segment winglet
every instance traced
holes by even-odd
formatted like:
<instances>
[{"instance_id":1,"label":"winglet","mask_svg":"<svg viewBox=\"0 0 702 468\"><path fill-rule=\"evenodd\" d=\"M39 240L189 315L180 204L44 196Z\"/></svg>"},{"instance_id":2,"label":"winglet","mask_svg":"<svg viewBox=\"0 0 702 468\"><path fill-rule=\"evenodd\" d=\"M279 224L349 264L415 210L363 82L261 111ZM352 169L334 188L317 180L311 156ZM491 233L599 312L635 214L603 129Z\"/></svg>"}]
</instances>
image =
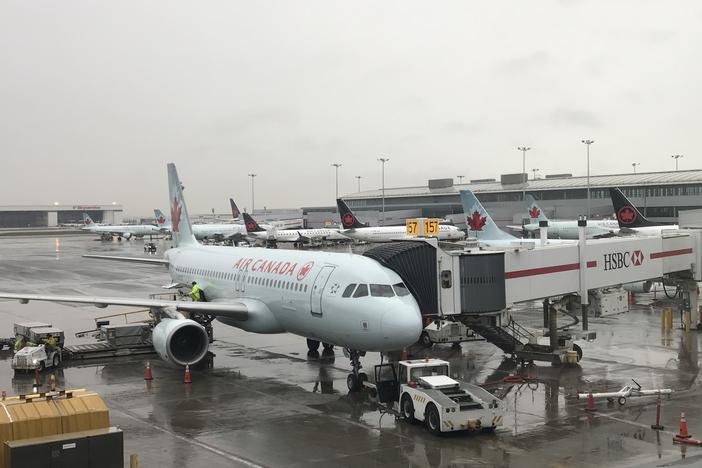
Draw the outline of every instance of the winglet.
<instances>
[{"instance_id":1,"label":"winglet","mask_svg":"<svg viewBox=\"0 0 702 468\"><path fill-rule=\"evenodd\" d=\"M246 227L247 233L260 232L266 231L262 228L261 228L255 220L248 213L244 212L242 215L244 219L244 223Z\"/></svg>"},{"instance_id":2,"label":"winglet","mask_svg":"<svg viewBox=\"0 0 702 468\"><path fill-rule=\"evenodd\" d=\"M474 194L469 190L460 190L460 196L466 218L467 232L467 237L488 240L512 240L517 238L499 229L493 220Z\"/></svg>"},{"instance_id":3,"label":"winglet","mask_svg":"<svg viewBox=\"0 0 702 468\"><path fill-rule=\"evenodd\" d=\"M176 167L174 163L167 164L168 173L169 193L169 202L171 206L171 221L172 225L171 230L175 246L190 245L197 245L197 242L193 234L189 217L186 205L182 191L183 187L179 179Z\"/></svg>"},{"instance_id":4,"label":"winglet","mask_svg":"<svg viewBox=\"0 0 702 468\"><path fill-rule=\"evenodd\" d=\"M341 220L342 226L345 229L352 229L365 227L365 225L360 222L345 202L341 199L337 199L337 204Z\"/></svg>"},{"instance_id":5,"label":"winglet","mask_svg":"<svg viewBox=\"0 0 702 468\"><path fill-rule=\"evenodd\" d=\"M550 221L545 215L541 208L536 202L535 198L530 194L526 194L528 205L528 212L530 219L531 223L537 223L540 221Z\"/></svg>"},{"instance_id":6,"label":"winglet","mask_svg":"<svg viewBox=\"0 0 702 468\"><path fill-rule=\"evenodd\" d=\"M651 221L646 218L623 193L619 188L610 188L610 194L617 220L620 228L635 228L651 226L658 226L658 224Z\"/></svg>"}]
</instances>

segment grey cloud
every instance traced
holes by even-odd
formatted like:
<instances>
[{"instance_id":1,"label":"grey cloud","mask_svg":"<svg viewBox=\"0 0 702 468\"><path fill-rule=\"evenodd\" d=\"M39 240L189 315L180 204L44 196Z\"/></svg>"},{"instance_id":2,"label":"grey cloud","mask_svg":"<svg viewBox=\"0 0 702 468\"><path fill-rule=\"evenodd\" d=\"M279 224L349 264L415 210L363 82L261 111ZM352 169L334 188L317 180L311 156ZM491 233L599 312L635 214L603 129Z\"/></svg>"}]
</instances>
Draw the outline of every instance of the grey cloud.
<instances>
[{"instance_id":1,"label":"grey cloud","mask_svg":"<svg viewBox=\"0 0 702 468\"><path fill-rule=\"evenodd\" d=\"M519 57L512 58L498 62L495 67L495 71L499 73L511 74L516 72L523 73L529 72L546 66L552 65L555 61L553 57L548 53L544 51L537 51L528 55Z\"/></svg>"},{"instance_id":2,"label":"grey cloud","mask_svg":"<svg viewBox=\"0 0 702 468\"><path fill-rule=\"evenodd\" d=\"M584 127L589 128L597 128L602 126L601 119L593 112L587 110L561 107L551 112L547 118L548 123L555 125Z\"/></svg>"}]
</instances>

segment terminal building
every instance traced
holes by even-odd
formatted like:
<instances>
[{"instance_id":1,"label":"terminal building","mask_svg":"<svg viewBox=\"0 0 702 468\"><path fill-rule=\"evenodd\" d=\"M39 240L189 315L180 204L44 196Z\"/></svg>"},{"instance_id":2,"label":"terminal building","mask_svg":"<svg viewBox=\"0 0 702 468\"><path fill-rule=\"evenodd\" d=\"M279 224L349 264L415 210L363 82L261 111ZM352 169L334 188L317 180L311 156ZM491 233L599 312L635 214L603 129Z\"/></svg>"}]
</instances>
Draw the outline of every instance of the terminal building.
<instances>
[{"instance_id":1,"label":"terminal building","mask_svg":"<svg viewBox=\"0 0 702 468\"><path fill-rule=\"evenodd\" d=\"M54 204L50 205L32 205L0 206L0 228L54 227L69 225L83 225L82 213L87 212L93 220L98 223L115 224L121 223L123 210L122 205L116 204L79 204L73 205Z\"/></svg>"},{"instance_id":2,"label":"terminal building","mask_svg":"<svg viewBox=\"0 0 702 468\"><path fill-rule=\"evenodd\" d=\"M465 189L473 190L498 225L519 224L528 218L526 202L522 199L524 193L534 195L547 217L554 219L575 219L579 216L587 214L587 178L583 176L574 177L570 174L556 174L530 180L527 174L504 174L499 179L477 179L457 185L452 179L432 179L424 186L386 188L384 192L385 224L403 224L406 217L429 217L448 218L458 225L465 224L458 192ZM702 208L702 170L684 170L678 171L612 175L590 175L590 212L593 219L613 217L613 210L609 193L610 188L619 187L646 216L655 221L665 223L677 223L679 211L692 210ZM382 217L383 192L378 189L348 194L342 197L362 221L368 221L372 225ZM308 227L321 227L331 220L338 225L339 221L335 207L303 207L303 216Z\"/></svg>"}]
</instances>

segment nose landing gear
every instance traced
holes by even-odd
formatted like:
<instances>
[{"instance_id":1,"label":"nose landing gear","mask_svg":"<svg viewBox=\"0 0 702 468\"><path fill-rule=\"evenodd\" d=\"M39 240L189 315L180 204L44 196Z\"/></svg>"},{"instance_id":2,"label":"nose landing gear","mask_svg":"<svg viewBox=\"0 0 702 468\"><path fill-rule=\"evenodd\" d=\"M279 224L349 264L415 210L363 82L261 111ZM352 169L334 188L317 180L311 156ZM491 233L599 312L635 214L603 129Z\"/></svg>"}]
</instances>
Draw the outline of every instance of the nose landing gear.
<instances>
[{"instance_id":1,"label":"nose landing gear","mask_svg":"<svg viewBox=\"0 0 702 468\"><path fill-rule=\"evenodd\" d=\"M356 392L360 390L368 379L368 375L360 371L361 367L360 358L365 355L365 351L361 351L346 349L344 349L344 354L350 358L352 370L352 373L347 376L347 387L350 392Z\"/></svg>"}]
</instances>

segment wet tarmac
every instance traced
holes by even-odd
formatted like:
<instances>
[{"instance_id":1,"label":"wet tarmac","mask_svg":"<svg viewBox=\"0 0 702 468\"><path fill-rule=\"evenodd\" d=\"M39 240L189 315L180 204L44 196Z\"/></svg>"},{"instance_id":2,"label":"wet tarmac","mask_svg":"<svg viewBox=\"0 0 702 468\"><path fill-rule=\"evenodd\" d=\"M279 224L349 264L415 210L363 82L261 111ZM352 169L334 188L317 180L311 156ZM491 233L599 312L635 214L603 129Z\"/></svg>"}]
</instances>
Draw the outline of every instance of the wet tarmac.
<instances>
[{"instance_id":1,"label":"wet tarmac","mask_svg":"<svg viewBox=\"0 0 702 468\"><path fill-rule=\"evenodd\" d=\"M661 330L658 304L652 306L648 295L628 313L604 319L591 319L590 328L598 332L597 341L581 344L585 356L578 367L560 368L541 363L531 370L539 383L491 386L495 393L503 395L508 409L503 426L493 434L454 433L443 437L432 436L420 425L411 425L375 410L363 395L348 395L345 382L350 366L338 348L333 355L308 356L304 339L291 335L257 336L215 322L214 367L192 370L193 384L182 384L182 370L167 366L152 355L76 364L66 363L58 373L59 385L69 388L87 388L100 392L110 408L112 424L125 430L125 454L139 454L141 466L202 467L259 466L400 466L405 467L474 466L489 467L702 466L702 448L673 445L672 437L677 431L680 412L685 411L691 436L702 438L702 414L699 375L699 333ZM0 290L119 296L146 296L170 281L164 269L146 265L83 259L83 253L107 253L117 255L143 255L143 241L101 242L85 236L7 237L0 244ZM72 334L93 328L93 318L125 311L115 306L107 309L34 302L27 305L4 301L0 303L0 335L11 336L14 321L45 320L65 330L68 343L82 343ZM431 350L414 350L415 356L431 355L451 361L453 377L480 384L496 382L520 369L497 348L485 342L469 342L459 347L437 346ZM630 399L624 406L598 401L596 414L585 413L585 401L570 398L576 392L617 390L634 378L645 388L670 387L676 392L671 399L663 399L662 422L666 430L656 432L649 427L655 422L655 398ZM10 352L0 354L0 388L11 394L31 391L32 377L12 375ZM538 307L519 313L525 323L539 324L541 311ZM379 356L368 354L362 361L367 373L380 360ZM144 379L145 360L151 360L155 380L148 384Z\"/></svg>"}]
</instances>

